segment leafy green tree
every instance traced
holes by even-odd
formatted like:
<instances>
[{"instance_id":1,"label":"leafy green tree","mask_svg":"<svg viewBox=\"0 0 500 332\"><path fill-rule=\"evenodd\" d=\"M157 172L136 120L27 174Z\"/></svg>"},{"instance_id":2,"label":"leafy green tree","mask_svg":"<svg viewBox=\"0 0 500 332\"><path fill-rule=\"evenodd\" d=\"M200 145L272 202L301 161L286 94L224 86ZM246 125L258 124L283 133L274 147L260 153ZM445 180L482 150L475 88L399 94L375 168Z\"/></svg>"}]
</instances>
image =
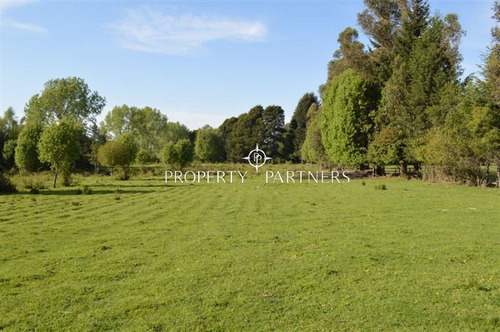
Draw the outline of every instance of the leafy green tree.
<instances>
[{"instance_id":1,"label":"leafy green tree","mask_svg":"<svg viewBox=\"0 0 500 332\"><path fill-rule=\"evenodd\" d=\"M98 160L101 165L105 166L110 168L112 173L119 169L123 170L123 179L127 179L128 177L129 168L134 159L130 146L127 146L127 144L119 141L110 141L99 147L98 154Z\"/></svg>"},{"instance_id":2,"label":"leafy green tree","mask_svg":"<svg viewBox=\"0 0 500 332\"><path fill-rule=\"evenodd\" d=\"M134 135L140 148L147 149L154 151L159 151L161 146L162 139L167 135L168 125L167 116L163 114L158 110L147 106L143 108L131 107L124 105L115 107L105 116L105 121L103 127L110 135L112 139L126 133L130 133Z\"/></svg>"},{"instance_id":3,"label":"leafy green tree","mask_svg":"<svg viewBox=\"0 0 500 332\"><path fill-rule=\"evenodd\" d=\"M163 163L169 166L175 167L178 163L180 156L179 158L179 153L175 143L173 142L167 142L164 146L161 155Z\"/></svg>"},{"instance_id":4,"label":"leafy green tree","mask_svg":"<svg viewBox=\"0 0 500 332\"><path fill-rule=\"evenodd\" d=\"M176 142L183 139L189 139L191 133L189 129L184 125L179 123L180 122L168 122L165 131L160 138L161 140L160 147L161 145L162 147L165 142Z\"/></svg>"},{"instance_id":5,"label":"leafy green tree","mask_svg":"<svg viewBox=\"0 0 500 332\"><path fill-rule=\"evenodd\" d=\"M396 57L393 63L393 71L383 90L383 96L377 121L380 133L383 128L391 128L390 133L398 133L397 140L398 163L402 173L407 173L407 164L413 164L417 170L421 161L417 156L418 149L424 144L427 131L435 125L444 119L445 114L436 113L437 109L446 112L446 109L438 107L445 93L454 88L461 72L459 67L460 57L458 50L459 39L463 33L455 15L449 15L443 19L438 16L427 19L428 8L425 1L414 1L414 5L403 18L403 26L397 37Z\"/></svg>"},{"instance_id":6,"label":"leafy green tree","mask_svg":"<svg viewBox=\"0 0 500 332\"><path fill-rule=\"evenodd\" d=\"M135 160L138 152L139 151L139 147L133 134L128 132L129 133L124 133L117 138L116 140L126 146L128 150L128 165L132 164Z\"/></svg>"},{"instance_id":7,"label":"leafy green tree","mask_svg":"<svg viewBox=\"0 0 500 332\"><path fill-rule=\"evenodd\" d=\"M402 18L404 9L408 7L408 2L395 0L364 0L366 8L362 12L358 14L358 23L362 30L368 37L370 41L370 50L369 54L370 62L370 69L380 90L392 74L393 61L395 57L394 47L395 47L396 36L402 25ZM358 72L363 73L359 68L355 68Z\"/></svg>"},{"instance_id":8,"label":"leafy green tree","mask_svg":"<svg viewBox=\"0 0 500 332\"><path fill-rule=\"evenodd\" d=\"M20 132L15 150L15 162L18 168L22 171L33 172L39 170L43 166L39 159L39 155L37 146L44 127L43 127L42 123L32 122L25 125Z\"/></svg>"},{"instance_id":9,"label":"leafy green tree","mask_svg":"<svg viewBox=\"0 0 500 332\"><path fill-rule=\"evenodd\" d=\"M155 153L150 150L141 148L138 152L135 161L140 165L145 165L153 163L157 161L157 158Z\"/></svg>"},{"instance_id":10,"label":"leafy green tree","mask_svg":"<svg viewBox=\"0 0 500 332\"><path fill-rule=\"evenodd\" d=\"M15 150L17 146L17 140L12 139L5 142L2 153L3 165L4 169L11 169L15 164Z\"/></svg>"},{"instance_id":11,"label":"leafy green tree","mask_svg":"<svg viewBox=\"0 0 500 332\"><path fill-rule=\"evenodd\" d=\"M14 158L14 154L15 148L17 144L17 140L21 127L15 117L12 107L9 107L5 112L3 117L0 117L0 168L9 169L13 167L15 162Z\"/></svg>"},{"instance_id":12,"label":"leafy green tree","mask_svg":"<svg viewBox=\"0 0 500 332\"><path fill-rule=\"evenodd\" d=\"M367 153L367 159L374 167L378 175L384 175L385 171L383 166L398 164L401 156L403 152L401 151L403 147L401 143L401 137L399 132L395 129L391 127L385 127L375 134L369 146Z\"/></svg>"},{"instance_id":13,"label":"leafy green tree","mask_svg":"<svg viewBox=\"0 0 500 332\"><path fill-rule=\"evenodd\" d=\"M491 114L490 117L492 124L495 128L500 128L500 25L496 25L492 30L493 43L486 58L486 63L484 67L484 75L486 79L486 83L490 101L490 110ZM493 18L500 24L500 1L495 1L493 9L494 11ZM494 157L497 168L497 187L500 187L500 156L498 154ZM492 131L489 135L491 143L495 141L495 135ZM497 147L497 152L500 151L500 147Z\"/></svg>"},{"instance_id":14,"label":"leafy green tree","mask_svg":"<svg viewBox=\"0 0 500 332\"><path fill-rule=\"evenodd\" d=\"M363 78L352 69L348 69L338 77L331 81L326 90L323 102L322 113L322 138L326 153L332 162L345 166L349 166L360 165L366 161L366 154L368 147L369 137L372 126L370 115L374 108L370 94L370 87Z\"/></svg>"},{"instance_id":15,"label":"leafy green tree","mask_svg":"<svg viewBox=\"0 0 500 332\"><path fill-rule=\"evenodd\" d=\"M201 160L205 162L219 162L223 161L224 157L224 142L222 136L218 130L214 129L209 126L206 126L201 129L197 131L195 142L195 152L197 157Z\"/></svg>"},{"instance_id":16,"label":"leafy green tree","mask_svg":"<svg viewBox=\"0 0 500 332\"><path fill-rule=\"evenodd\" d=\"M307 127L306 136L301 148L301 159L308 162L315 163L322 165L327 162L327 159L325 151L322 140L322 135L321 131L322 123L322 111L321 106L315 103L311 105L307 113L308 122Z\"/></svg>"},{"instance_id":17,"label":"leafy green tree","mask_svg":"<svg viewBox=\"0 0 500 332\"><path fill-rule=\"evenodd\" d=\"M484 69L484 73L492 101L497 105L500 105L500 25L496 25L491 31L493 40L493 43L486 58L486 63ZM498 23L500 23L500 1L495 1L493 9L494 10L493 19Z\"/></svg>"},{"instance_id":18,"label":"leafy green tree","mask_svg":"<svg viewBox=\"0 0 500 332\"><path fill-rule=\"evenodd\" d=\"M100 165L98 158L98 151L100 147L106 143L106 136L105 132L103 128L98 126L95 122L91 127L89 139L90 143L86 148L85 155L93 166L95 173L98 173Z\"/></svg>"},{"instance_id":19,"label":"leafy green tree","mask_svg":"<svg viewBox=\"0 0 500 332\"><path fill-rule=\"evenodd\" d=\"M16 192L16 188L7 177L3 174L3 170L12 168L14 164L14 152L17 144L17 140L20 128L19 124L15 118L13 109L10 106L5 112L3 117L0 117L0 193L9 193Z\"/></svg>"},{"instance_id":20,"label":"leafy green tree","mask_svg":"<svg viewBox=\"0 0 500 332\"><path fill-rule=\"evenodd\" d=\"M82 124L64 118L57 123L53 123L47 126L41 135L38 145L38 149L40 153L40 161L49 163L54 172L54 188L56 187L58 174L62 173L64 180L64 185L68 187L70 180L70 172L72 164L78 159L80 152L79 138L83 129Z\"/></svg>"},{"instance_id":21,"label":"leafy green tree","mask_svg":"<svg viewBox=\"0 0 500 332\"><path fill-rule=\"evenodd\" d=\"M182 168L183 168L188 165L193 161L194 157L194 148L192 142L189 140L180 140L176 143L176 147L178 151L179 160L178 161L178 165Z\"/></svg>"},{"instance_id":22,"label":"leafy green tree","mask_svg":"<svg viewBox=\"0 0 500 332\"><path fill-rule=\"evenodd\" d=\"M128 132L132 132L134 129L132 122L133 113L137 108L126 105L116 106L109 112L105 115L105 121L101 125L104 131L109 134L110 138L114 138L119 136L124 133Z\"/></svg>"},{"instance_id":23,"label":"leafy green tree","mask_svg":"<svg viewBox=\"0 0 500 332\"><path fill-rule=\"evenodd\" d=\"M353 69L360 73L366 77L370 77L372 71L369 53L365 52L365 48L364 44L358 41L359 35L357 30L348 26L345 30L340 33L337 40L340 46L338 50L333 55L333 60L330 61L328 65L328 70L327 83L320 86L320 93L322 97L329 82L336 77L342 74L346 69Z\"/></svg>"},{"instance_id":24,"label":"leafy green tree","mask_svg":"<svg viewBox=\"0 0 500 332\"><path fill-rule=\"evenodd\" d=\"M468 78L460 90L456 91L456 101L455 106L449 109L445 116L445 121L435 126L427 132L425 143L419 151L419 156L431 171L433 177L439 176L457 182L472 184L479 186L487 184L489 166L495 163L500 157L500 127L495 120L498 116L497 112L489 103L487 86L479 80L474 78ZM424 176L430 176L427 169ZM486 171L482 168L486 164Z\"/></svg>"},{"instance_id":25,"label":"leafy green tree","mask_svg":"<svg viewBox=\"0 0 500 332\"><path fill-rule=\"evenodd\" d=\"M284 136L283 140L290 139L291 141L291 148L289 152L284 154L285 158L294 160L295 161L299 161L301 156L301 148L306 136L307 118L307 113L312 104L319 104L318 99L314 93L305 93L299 101L293 115L289 125L286 130Z\"/></svg>"},{"instance_id":26,"label":"leafy green tree","mask_svg":"<svg viewBox=\"0 0 500 332\"><path fill-rule=\"evenodd\" d=\"M105 98L100 96L97 92L90 89L83 79L75 77L70 77L59 79L52 79L45 83L43 91L39 94L34 95L30 100L25 108L27 122L38 122L49 123L66 118L72 121L80 121L85 124L91 123L95 122L95 117L100 114L106 103Z\"/></svg>"},{"instance_id":27,"label":"leafy green tree","mask_svg":"<svg viewBox=\"0 0 500 332\"><path fill-rule=\"evenodd\" d=\"M182 139L175 143L173 142L168 142L164 147L162 151L162 159L165 164L172 166L177 166L183 168L193 161L194 153L193 145L190 140L186 139Z\"/></svg>"}]
</instances>

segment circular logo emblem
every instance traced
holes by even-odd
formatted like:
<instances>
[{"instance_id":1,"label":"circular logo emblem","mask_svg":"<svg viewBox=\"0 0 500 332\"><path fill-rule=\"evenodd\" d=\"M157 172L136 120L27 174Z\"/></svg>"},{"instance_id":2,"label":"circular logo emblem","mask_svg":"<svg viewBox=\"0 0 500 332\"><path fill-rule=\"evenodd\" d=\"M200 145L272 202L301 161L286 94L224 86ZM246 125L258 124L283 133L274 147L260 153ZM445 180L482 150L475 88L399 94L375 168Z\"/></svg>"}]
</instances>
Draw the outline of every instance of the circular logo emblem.
<instances>
[{"instance_id":1,"label":"circular logo emblem","mask_svg":"<svg viewBox=\"0 0 500 332\"><path fill-rule=\"evenodd\" d=\"M256 168L256 172L258 173L258 169L263 166L264 166L267 161L273 159L271 158L266 156L265 152L263 150L259 149L258 144L257 144L255 149L251 151L247 157L241 158L248 161L250 165Z\"/></svg>"}]
</instances>

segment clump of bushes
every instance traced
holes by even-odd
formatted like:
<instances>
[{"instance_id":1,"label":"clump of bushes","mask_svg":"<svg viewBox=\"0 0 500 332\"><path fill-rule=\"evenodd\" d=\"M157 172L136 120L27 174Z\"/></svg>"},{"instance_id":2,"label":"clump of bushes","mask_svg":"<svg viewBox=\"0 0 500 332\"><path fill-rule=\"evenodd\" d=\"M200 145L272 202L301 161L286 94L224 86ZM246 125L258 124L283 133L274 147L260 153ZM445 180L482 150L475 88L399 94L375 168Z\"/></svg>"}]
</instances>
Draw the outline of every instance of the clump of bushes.
<instances>
[{"instance_id":1,"label":"clump of bushes","mask_svg":"<svg viewBox=\"0 0 500 332\"><path fill-rule=\"evenodd\" d=\"M387 188L385 184L378 184L377 186L376 184L374 188L377 190L387 190Z\"/></svg>"},{"instance_id":2,"label":"clump of bushes","mask_svg":"<svg viewBox=\"0 0 500 332\"><path fill-rule=\"evenodd\" d=\"M24 189L28 190L29 193L34 194L39 194L41 189L44 189L43 181L37 178L25 178L27 179L23 179L22 186Z\"/></svg>"}]
</instances>

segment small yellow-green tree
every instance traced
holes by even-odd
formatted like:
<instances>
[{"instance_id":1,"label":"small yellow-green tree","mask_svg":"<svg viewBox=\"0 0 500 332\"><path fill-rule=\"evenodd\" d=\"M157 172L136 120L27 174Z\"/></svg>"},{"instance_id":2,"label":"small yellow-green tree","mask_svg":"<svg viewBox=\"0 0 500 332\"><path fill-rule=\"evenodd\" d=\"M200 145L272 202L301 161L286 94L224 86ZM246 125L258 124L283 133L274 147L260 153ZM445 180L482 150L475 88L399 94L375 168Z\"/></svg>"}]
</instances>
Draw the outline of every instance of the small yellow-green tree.
<instances>
[{"instance_id":1,"label":"small yellow-green tree","mask_svg":"<svg viewBox=\"0 0 500 332\"><path fill-rule=\"evenodd\" d=\"M70 180L70 172L72 164L80 157L80 151L79 138L83 130L83 126L81 122L74 122L64 118L57 123L55 122L46 127L41 136L38 145L39 155L40 161L49 163L54 173L54 181L53 186L56 187L58 174L62 173L64 180L64 185L68 187Z\"/></svg>"}]
</instances>

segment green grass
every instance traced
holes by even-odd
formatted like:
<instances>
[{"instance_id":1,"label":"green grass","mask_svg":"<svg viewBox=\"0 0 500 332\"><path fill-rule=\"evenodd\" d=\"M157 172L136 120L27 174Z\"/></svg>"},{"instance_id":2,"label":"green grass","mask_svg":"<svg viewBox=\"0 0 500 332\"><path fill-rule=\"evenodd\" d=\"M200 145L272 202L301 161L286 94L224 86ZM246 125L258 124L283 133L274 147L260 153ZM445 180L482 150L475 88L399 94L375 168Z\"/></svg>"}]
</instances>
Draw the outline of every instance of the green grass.
<instances>
[{"instance_id":1,"label":"green grass","mask_svg":"<svg viewBox=\"0 0 500 332\"><path fill-rule=\"evenodd\" d=\"M253 178L242 184L165 185L160 177L115 182L104 176L77 180L90 186L92 195L76 195L77 188L41 190L39 195L24 193L0 196L0 330L128 330L132 331L193 330L293 330L302 331L335 330L415 331L500 330L500 191L394 179L353 181L348 184L264 184L263 178ZM383 184L387 191L374 188Z\"/></svg>"}]
</instances>

